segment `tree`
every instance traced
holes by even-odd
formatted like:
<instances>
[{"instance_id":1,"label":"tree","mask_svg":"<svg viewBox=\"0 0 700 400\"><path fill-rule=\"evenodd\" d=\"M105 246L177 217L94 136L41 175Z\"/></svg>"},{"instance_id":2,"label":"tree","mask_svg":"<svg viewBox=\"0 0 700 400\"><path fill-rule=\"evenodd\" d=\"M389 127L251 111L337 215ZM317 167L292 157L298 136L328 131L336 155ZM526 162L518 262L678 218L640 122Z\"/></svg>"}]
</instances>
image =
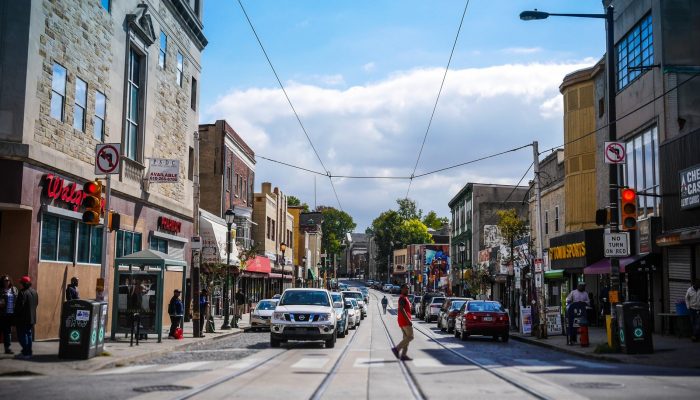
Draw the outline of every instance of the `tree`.
<instances>
[{"instance_id":1,"label":"tree","mask_svg":"<svg viewBox=\"0 0 700 400\"><path fill-rule=\"evenodd\" d=\"M292 195L288 195L290 196L287 196L287 205L290 206L301 206L304 212L308 212L309 211L309 207L307 203L302 203L300 199L295 196Z\"/></svg>"},{"instance_id":2,"label":"tree","mask_svg":"<svg viewBox=\"0 0 700 400\"><path fill-rule=\"evenodd\" d=\"M519 217L515 209L508 209L506 210L498 210L497 212L498 220L497 225L500 231L504 244L509 246L510 252L508 260L508 264L512 265L514 256L514 241L522 237L527 233L528 227L523 219ZM519 312L514 294L514 290L512 282L512 278L509 275L507 283L509 287L508 291L509 301L508 300L509 308L513 311L515 316L517 316ZM515 318L512 318L512 322L516 327Z\"/></svg>"},{"instance_id":3,"label":"tree","mask_svg":"<svg viewBox=\"0 0 700 400\"><path fill-rule=\"evenodd\" d=\"M446 217L438 217L436 212L431 210L429 213L424 216L422 222L428 227L436 230L441 229L445 225L449 223L449 219Z\"/></svg>"},{"instance_id":4,"label":"tree","mask_svg":"<svg viewBox=\"0 0 700 400\"><path fill-rule=\"evenodd\" d=\"M398 243L403 247L409 244L434 243L432 236L428 231L428 227L418 219L411 219L403 222L398 231Z\"/></svg>"},{"instance_id":5,"label":"tree","mask_svg":"<svg viewBox=\"0 0 700 400\"><path fill-rule=\"evenodd\" d=\"M372 222L371 230L374 235L377 246L377 252L376 261L386 266L386 260L392 253L398 242L399 232L404 221L399 213L393 210L389 210L382 213L376 218Z\"/></svg>"},{"instance_id":6,"label":"tree","mask_svg":"<svg viewBox=\"0 0 700 400\"><path fill-rule=\"evenodd\" d=\"M422 217L422 210L417 208L416 202L408 198L398 199L396 201L399 207L398 209L398 213L403 220L418 219L420 220Z\"/></svg>"},{"instance_id":7,"label":"tree","mask_svg":"<svg viewBox=\"0 0 700 400\"><path fill-rule=\"evenodd\" d=\"M356 228L356 224L351 216L345 212L328 206L319 206L317 210L321 212L323 216L322 229L322 247L323 251L329 254L337 254L340 250L340 245L347 233L351 232Z\"/></svg>"}]
</instances>

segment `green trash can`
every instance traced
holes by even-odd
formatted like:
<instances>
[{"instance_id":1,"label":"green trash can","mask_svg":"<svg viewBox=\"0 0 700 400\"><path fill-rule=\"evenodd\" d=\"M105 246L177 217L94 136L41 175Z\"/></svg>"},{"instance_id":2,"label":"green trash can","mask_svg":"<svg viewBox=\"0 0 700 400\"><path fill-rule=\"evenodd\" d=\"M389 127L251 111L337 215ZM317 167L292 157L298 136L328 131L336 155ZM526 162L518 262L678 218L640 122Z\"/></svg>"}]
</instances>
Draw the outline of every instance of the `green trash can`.
<instances>
[{"instance_id":1,"label":"green trash can","mask_svg":"<svg viewBox=\"0 0 700 400\"><path fill-rule=\"evenodd\" d=\"M59 344L59 358L68 359L88 359L100 354L104 345L104 324L106 321L106 313L107 303L91 300L69 300L63 304L61 318L61 322ZM102 339L101 344L99 344L100 328L102 328Z\"/></svg>"},{"instance_id":2,"label":"green trash can","mask_svg":"<svg viewBox=\"0 0 700 400\"><path fill-rule=\"evenodd\" d=\"M621 304L616 305L618 328L618 336L620 343L621 351L628 354L649 354L654 352L653 345L651 319L647 303L638 302L626 302Z\"/></svg>"}]
</instances>

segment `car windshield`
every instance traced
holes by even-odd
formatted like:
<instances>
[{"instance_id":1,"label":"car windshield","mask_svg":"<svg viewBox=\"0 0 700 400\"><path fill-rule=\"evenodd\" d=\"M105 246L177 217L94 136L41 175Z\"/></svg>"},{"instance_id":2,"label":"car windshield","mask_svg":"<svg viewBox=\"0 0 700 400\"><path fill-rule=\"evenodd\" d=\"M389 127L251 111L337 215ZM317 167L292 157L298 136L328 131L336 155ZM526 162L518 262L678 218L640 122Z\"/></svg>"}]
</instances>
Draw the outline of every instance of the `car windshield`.
<instances>
[{"instance_id":1,"label":"car windshield","mask_svg":"<svg viewBox=\"0 0 700 400\"><path fill-rule=\"evenodd\" d=\"M330 306L328 296L325 291L320 291L295 290L291 291L286 291L282 297L279 304L283 306L290 305L305 305L326 306Z\"/></svg>"},{"instance_id":2,"label":"car windshield","mask_svg":"<svg viewBox=\"0 0 700 400\"><path fill-rule=\"evenodd\" d=\"M451 303L450 310L456 310L460 309L465 302L466 301L454 301Z\"/></svg>"},{"instance_id":3,"label":"car windshield","mask_svg":"<svg viewBox=\"0 0 700 400\"><path fill-rule=\"evenodd\" d=\"M485 312L504 312L504 310L500 303L494 302L470 302L468 305L468 311Z\"/></svg>"},{"instance_id":4,"label":"car windshield","mask_svg":"<svg viewBox=\"0 0 700 400\"><path fill-rule=\"evenodd\" d=\"M350 299L350 301L353 306L353 307L357 308L358 306L358 304L356 300L354 299Z\"/></svg>"},{"instance_id":5,"label":"car windshield","mask_svg":"<svg viewBox=\"0 0 700 400\"><path fill-rule=\"evenodd\" d=\"M436 297L432 299L432 304L440 304L444 303L445 299L444 297Z\"/></svg>"},{"instance_id":6,"label":"car windshield","mask_svg":"<svg viewBox=\"0 0 700 400\"><path fill-rule=\"evenodd\" d=\"M259 302L256 308L258 310L274 310L277 304L277 301L264 300Z\"/></svg>"},{"instance_id":7,"label":"car windshield","mask_svg":"<svg viewBox=\"0 0 700 400\"><path fill-rule=\"evenodd\" d=\"M343 298L341 294L337 293L332 293L331 295L334 303L335 302L342 302L343 300Z\"/></svg>"},{"instance_id":8,"label":"car windshield","mask_svg":"<svg viewBox=\"0 0 700 400\"><path fill-rule=\"evenodd\" d=\"M351 292L343 292L346 298L361 299L363 298L363 296L361 292L355 292L349 291Z\"/></svg>"}]
</instances>

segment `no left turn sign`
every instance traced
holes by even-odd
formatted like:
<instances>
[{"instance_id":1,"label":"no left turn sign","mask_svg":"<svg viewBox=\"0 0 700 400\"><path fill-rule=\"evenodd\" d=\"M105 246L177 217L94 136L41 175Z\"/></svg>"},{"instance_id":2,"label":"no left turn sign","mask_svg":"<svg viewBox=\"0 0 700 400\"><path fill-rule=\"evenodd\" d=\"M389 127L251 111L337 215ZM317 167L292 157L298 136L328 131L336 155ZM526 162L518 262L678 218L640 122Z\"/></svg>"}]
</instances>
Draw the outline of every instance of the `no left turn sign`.
<instances>
[{"instance_id":1,"label":"no left turn sign","mask_svg":"<svg viewBox=\"0 0 700 400\"><path fill-rule=\"evenodd\" d=\"M620 142L605 142L604 147L604 158L606 164L624 164L626 157L625 147L624 143Z\"/></svg>"},{"instance_id":2,"label":"no left turn sign","mask_svg":"<svg viewBox=\"0 0 700 400\"><path fill-rule=\"evenodd\" d=\"M110 144L98 144L96 147L95 170L95 175L100 175L115 174L119 172L120 156L120 143L112 143Z\"/></svg>"}]
</instances>

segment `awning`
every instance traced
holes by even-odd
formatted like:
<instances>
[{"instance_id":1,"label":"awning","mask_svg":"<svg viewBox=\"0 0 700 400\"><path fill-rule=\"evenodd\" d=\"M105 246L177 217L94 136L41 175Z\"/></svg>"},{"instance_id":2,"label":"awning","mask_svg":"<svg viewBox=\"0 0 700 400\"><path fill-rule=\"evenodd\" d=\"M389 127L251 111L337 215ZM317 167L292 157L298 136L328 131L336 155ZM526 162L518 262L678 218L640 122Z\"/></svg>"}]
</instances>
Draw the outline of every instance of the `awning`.
<instances>
[{"instance_id":1,"label":"awning","mask_svg":"<svg viewBox=\"0 0 700 400\"><path fill-rule=\"evenodd\" d=\"M202 264L226 264L227 256L226 246L228 230L225 223L220 222L224 220L202 210L200 217L200 233L202 245ZM240 265L237 247L232 242L230 258L230 265Z\"/></svg>"},{"instance_id":2,"label":"awning","mask_svg":"<svg viewBox=\"0 0 700 400\"><path fill-rule=\"evenodd\" d=\"M590 265L584 269L584 274L589 275L608 274L611 272L611 268L610 259L604 258ZM645 257L644 255L636 255L629 257L620 259L620 273L625 273L625 267Z\"/></svg>"},{"instance_id":3,"label":"awning","mask_svg":"<svg viewBox=\"0 0 700 400\"><path fill-rule=\"evenodd\" d=\"M284 275L277 273L270 273L269 276L270 278L279 279L284 278L282 279L288 280L292 280L292 276L290 275Z\"/></svg>"},{"instance_id":4,"label":"awning","mask_svg":"<svg viewBox=\"0 0 700 400\"><path fill-rule=\"evenodd\" d=\"M264 273L269 274L271 271L271 265L270 260L266 257L260 256L256 256L255 258L246 262L245 268L244 272L251 272Z\"/></svg>"},{"instance_id":5,"label":"awning","mask_svg":"<svg viewBox=\"0 0 700 400\"><path fill-rule=\"evenodd\" d=\"M563 269L559 269L557 270L553 270L545 271L544 274L544 278L547 280L563 280L564 278L564 271Z\"/></svg>"},{"instance_id":6,"label":"awning","mask_svg":"<svg viewBox=\"0 0 700 400\"><path fill-rule=\"evenodd\" d=\"M307 275L306 279L309 280L315 280L317 279L314 272L313 268L307 268Z\"/></svg>"}]
</instances>

